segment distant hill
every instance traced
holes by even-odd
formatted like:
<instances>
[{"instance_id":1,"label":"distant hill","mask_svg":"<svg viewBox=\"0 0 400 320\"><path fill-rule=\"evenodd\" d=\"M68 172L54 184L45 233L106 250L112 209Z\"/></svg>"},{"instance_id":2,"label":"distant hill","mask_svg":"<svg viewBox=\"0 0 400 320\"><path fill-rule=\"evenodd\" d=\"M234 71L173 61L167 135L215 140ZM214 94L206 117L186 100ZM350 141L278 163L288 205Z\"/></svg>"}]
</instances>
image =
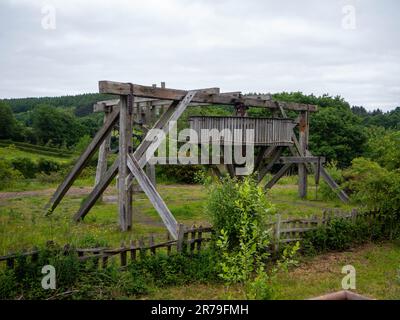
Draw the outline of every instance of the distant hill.
<instances>
[{"instance_id":1,"label":"distant hill","mask_svg":"<svg viewBox=\"0 0 400 320\"><path fill-rule=\"evenodd\" d=\"M82 117L92 113L93 104L99 101L111 99L115 96L105 94L93 93L88 93L86 94L75 95L71 95L56 97L48 97L26 98L1 99L9 104L15 114L22 113L26 112L33 109L37 105L45 104L61 108L73 108L74 112L77 117Z\"/></svg>"}]
</instances>

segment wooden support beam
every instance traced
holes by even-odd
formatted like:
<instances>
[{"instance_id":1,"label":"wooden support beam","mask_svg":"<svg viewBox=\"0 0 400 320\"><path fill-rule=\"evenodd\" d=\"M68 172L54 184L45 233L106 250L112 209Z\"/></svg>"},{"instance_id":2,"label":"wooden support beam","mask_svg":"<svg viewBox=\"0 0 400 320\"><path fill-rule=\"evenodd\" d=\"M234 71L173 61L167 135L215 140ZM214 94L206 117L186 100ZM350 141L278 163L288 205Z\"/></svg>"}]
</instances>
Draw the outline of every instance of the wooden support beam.
<instances>
[{"instance_id":1,"label":"wooden support beam","mask_svg":"<svg viewBox=\"0 0 400 320\"><path fill-rule=\"evenodd\" d=\"M308 114L305 110L300 113L299 132L299 144L300 150L299 150L301 157L305 157L308 144L307 138ZM298 166L299 183L298 185L299 197L302 199L306 198L307 194L307 169L305 163L299 163Z\"/></svg>"},{"instance_id":2,"label":"wooden support beam","mask_svg":"<svg viewBox=\"0 0 400 320\"><path fill-rule=\"evenodd\" d=\"M128 167L142 189L150 200L150 201L159 214L171 235L175 240L178 238L178 226L177 222L172 214L159 194L147 175L145 173L142 168L133 156L134 155L128 155Z\"/></svg>"},{"instance_id":3,"label":"wooden support beam","mask_svg":"<svg viewBox=\"0 0 400 320\"><path fill-rule=\"evenodd\" d=\"M89 145L82 154L79 158L70 172L63 182L57 189L50 200L47 204L45 208L47 215L52 213L61 200L85 166L104 140L110 133L119 116L119 110L113 110L109 117L107 121L103 126L97 133Z\"/></svg>"},{"instance_id":4,"label":"wooden support beam","mask_svg":"<svg viewBox=\"0 0 400 320\"><path fill-rule=\"evenodd\" d=\"M309 157L311 156L305 157L293 156L291 157L280 157L279 162L283 164L287 163L298 164L303 164L312 163L316 164L320 161L322 163L323 163L327 160L323 157Z\"/></svg>"},{"instance_id":5,"label":"wooden support beam","mask_svg":"<svg viewBox=\"0 0 400 320\"><path fill-rule=\"evenodd\" d=\"M293 164L287 163L289 164L285 164L271 180L266 184L264 188L265 190L270 189L277 183L288 170L291 166Z\"/></svg>"},{"instance_id":6,"label":"wooden support beam","mask_svg":"<svg viewBox=\"0 0 400 320\"><path fill-rule=\"evenodd\" d=\"M103 177L107 170L107 155L109 151L111 139L111 133L109 133L101 145L100 144L98 155L98 161L96 171L95 182L95 186L100 182L102 177ZM104 115L104 123L106 123L110 114L107 111Z\"/></svg>"},{"instance_id":7,"label":"wooden support beam","mask_svg":"<svg viewBox=\"0 0 400 320\"><path fill-rule=\"evenodd\" d=\"M131 201L130 203L131 197L129 196L130 190L130 186L127 185L127 178L129 174L127 161L128 161L127 155L131 152L132 137L132 115L128 107L128 96L120 96L120 110L119 133L119 158L118 181L118 195L119 217L120 227L122 231L126 231L130 229L129 221L131 221L132 210Z\"/></svg>"},{"instance_id":8,"label":"wooden support beam","mask_svg":"<svg viewBox=\"0 0 400 320\"><path fill-rule=\"evenodd\" d=\"M259 151L259 154L258 154L254 164L254 171L259 171L259 169L265 157L265 155L268 149L268 147L262 146Z\"/></svg>"},{"instance_id":9,"label":"wooden support beam","mask_svg":"<svg viewBox=\"0 0 400 320\"><path fill-rule=\"evenodd\" d=\"M170 100L182 100L187 93L185 90L181 90L162 88L154 88L150 86L145 86L134 84L106 81L99 81L99 92L104 93L122 95L126 95L130 94L132 89L134 96ZM279 108L274 101L254 98L240 97L236 95L219 94L219 89L213 88L205 90L199 91L193 99L193 102L212 104L229 105L233 105L239 102L251 107L257 107L275 109ZM313 112L317 111L317 106L297 103L279 102L283 108L290 110L302 111L308 111Z\"/></svg>"},{"instance_id":10,"label":"wooden support beam","mask_svg":"<svg viewBox=\"0 0 400 320\"><path fill-rule=\"evenodd\" d=\"M119 157L114 162L112 166L108 169L99 182L92 191L86 198L82 204L78 212L74 216L74 220L77 221L83 220L84 218L93 206L103 193L114 178L118 172L119 162Z\"/></svg>"},{"instance_id":11,"label":"wooden support beam","mask_svg":"<svg viewBox=\"0 0 400 320\"><path fill-rule=\"evenodd\" d=\"M259 183L263 180L265 176L273 167L278 161L283 151L283 148L274 146L273 148L272 146L269 152L271 157L271 159L267 165L261 170L260 171L258 175L258 183Z\"/></svg>"},{"instance_id":12,"label":"wooden support beam","mask_svg":"<svg viewBox=\"0 0 400 320\"><path fill-rule=\"evenodd\" d=\"M350 200L347 194L342 190L341 190L339 186L329 174L323 166L320 166L320 174L321 176L325 181L332 189L338 196L342 201L346 203Z\"/></svg>"}]
</instances>

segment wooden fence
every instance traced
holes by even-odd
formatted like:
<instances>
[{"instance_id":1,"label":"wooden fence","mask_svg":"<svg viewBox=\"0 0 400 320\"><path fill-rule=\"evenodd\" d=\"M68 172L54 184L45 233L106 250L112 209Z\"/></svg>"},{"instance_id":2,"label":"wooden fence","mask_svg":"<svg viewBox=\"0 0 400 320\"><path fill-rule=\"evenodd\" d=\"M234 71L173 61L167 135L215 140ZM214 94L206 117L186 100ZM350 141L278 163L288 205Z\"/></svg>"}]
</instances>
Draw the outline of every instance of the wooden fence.
<instances>
[{"instance_id":1,"label":"wooden fence","mask_svg":"<svg viewBox=\"0 0 400 320\"><path fill-rule=\"evenodd\" d=\"M206 242L211 241L211 234L213 231L211 227L201 227L192 226L190 229L180 224L179 231L179 235L178 240L171 240L168 233L166 241L160 243L156 243L153 235L149 236L147 241L143 238L137 241L130 241L130 244L121 243L121 247L112 249L99 247L93 248L74 248L67 244L60 251L65 255L76 253L81 261L85 261L92 260L97 265L103 268L107 266L110 259L119 257L120 266L124 267L128 265L128 260L133 261L149 255L156 255L158 251L162 251L169 255L173 252L184 252L190 254L200 251ZM18 258L30 259L33 264L38 260L40 252L37 248L32 250L4 256L0 256L0 262L5 262L8 268L13 269ZM54 247L54 243L50 241L46 245L50 249Z\"/></svg>"},{"instance_id":2,"label":"wooden fence","mask_svg":"<svg viewBox=\"0 0 400 320\"><path fill-rule=\"evenodd\" d=\"M132 241L128 244L122 243L120 247L112 249L108 248L87 248L83 249L75 248L65 245L62 250L66 255L72 251L76 253L81 261L93 260L98 265L102 267L106 267L110 258L115 258L119 256L120 264L123 267L127 265L129 260L133 261L148 255L156 255L157 251L161 251L165 252L169 255L173 252L183 252L191 254L201 251L204 246L203 244L211 240L211 235L213 231L212 227L198 227L194 226L188 228L181 224L179 228L178 240L171 240L168 233L166 241L157 244L152 234L146 242L143 238L137 241ZM277 252L279 249L280 244L286 244L302 240L304 233L326 224L333 218L339 218L355 220L361 213L355 208L350 212L344 212L337 209L331 209L329 210L324 210L322 216L316 216L305 218L285 218L278 214L272 217L267 224L268 230L271 236L273 245L271 250ZM0 257L0 262L6 262L7 268L14 268L15 260L19 257L30 257L32 262L37 261L39 254L39 250L35 249L34 250ZM367 213L371 218L375 218L374 213Z\"/></svg>"},{"instance_id":3,"label":"wooden fence","mask_svg":"<svg viewBox=\"0 0 400 320\"><path fill-rule=\"evenodd\" d=\"M301 241L305 232L318 228L319 226L327 224L332 218L352 219L353 221L361 214L356 208L349 212L344 212L338 209L327 209L329 210L324 210L322 216L315 216L304 218L283 218L282 215L278 214L272 217L272 220L267 223L271 237L273 240L274 246L274 250L278 252L280 244L284 244Z\"/></svg>"}]
</instances>

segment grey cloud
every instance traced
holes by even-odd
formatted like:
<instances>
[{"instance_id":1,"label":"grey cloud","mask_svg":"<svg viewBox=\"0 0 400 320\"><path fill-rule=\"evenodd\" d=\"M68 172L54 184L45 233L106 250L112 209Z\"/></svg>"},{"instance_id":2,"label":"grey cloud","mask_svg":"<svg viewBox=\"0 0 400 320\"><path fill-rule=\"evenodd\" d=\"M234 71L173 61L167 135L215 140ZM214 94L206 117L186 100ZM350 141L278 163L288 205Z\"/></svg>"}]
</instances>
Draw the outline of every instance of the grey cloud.
<instances>
[{"instance_id":1,"label":"grey cloud","mask_svg":"<svg viewBox=\"0 0 400 320\"><path fill-rule=\"evenodd\" d=\"M316 1L246 1L224 0L191 1L187 0L109 1L48 0L42 3L55 5L57 15L57 30L46 31L41 28L41 3L24 0L7 0L0 3L0 97L14 97L56 95L97 91L97 81L104 79L149 84L165 81L169 87L192 88L220 86L222 90L238 90L255 92L302 91L306 93L341 95L353 105L363 105L370 109L378 107L387 109L400 106L400 46L397 40L400 24L396 16L400 7L399 1L348 0ZM356 7L357 29L345 31L341 25L343 6L351 4Z\"/></svg>"}]
</instances>

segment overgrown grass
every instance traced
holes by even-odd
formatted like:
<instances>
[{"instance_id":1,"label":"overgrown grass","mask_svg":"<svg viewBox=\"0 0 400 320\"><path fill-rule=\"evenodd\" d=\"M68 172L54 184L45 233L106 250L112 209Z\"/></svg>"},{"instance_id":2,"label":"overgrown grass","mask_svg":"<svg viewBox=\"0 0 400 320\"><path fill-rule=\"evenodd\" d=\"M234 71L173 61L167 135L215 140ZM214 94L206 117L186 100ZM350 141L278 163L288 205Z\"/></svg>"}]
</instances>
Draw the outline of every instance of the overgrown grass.
<instances>
[{"instance_id":1,"label":"overgrown grass","mask_svg":"<svg viewBox=\"0 0 400 320\"><path fill-rule=\"evenodd\" d=\"M14 187L14 191L53 189L38 195L17 195L13 198L0 198L0 254L5 254L11 251L42 244L51 239L61 244L68 243L85 244L87 238L100 240L110 246L119 246L121 242L139 238L153 233L158 239L166 239L166 230L159 216L144 193L134 194L134 205L133 230L122 234L118 228L118 216L116 203L101 202L96 204L83 222L76 224L70 220L78 209L93 184L93 177L87 177L76 181L73 187L86 187L81 195L67 195L50 217L45 217L43 207L50 198L53 190L57 187L57 183L45 184L32 180L26 185ZM201 185L158 185L158 189L163 198L178 221L187 225L209 225L209 220L204 211L205 201L208 195ZM267 195L280 213L291 216L320 215L324 208L340 207L347 210L352 207L335 201L331 202L300 200L297 195L297 188L294 184L276 185ZM116 197L115 183L112 183L107 191L107 195Z\"/></svg>"},{"instance_id":2,"label":"overgrown grass","mask_svg":"<svg viewBox=\"0 0 400 320\"><path fill-rule=\"evenodd\" d=\"M399 277L400 263L400 245L397 241L378 244L368 244L350 251L339 253L331 253L312 258L305 258L298 267L292 269L287 273L279 274L277 284L279 289L277 299L284 300L297 300L313 298L325 294L342 290L341 283L345 274L341 273L343 266L352 265L356 268L356 292L375 299L389 299L398 300L400 296L400 281ZM221 284L188 285L161 289L146 296L146 299L223 299L227 296L226 288ZM232 287L228 295L235 299L244 299L244 293L238 288Z\"/></svg>"}]
</instances>

